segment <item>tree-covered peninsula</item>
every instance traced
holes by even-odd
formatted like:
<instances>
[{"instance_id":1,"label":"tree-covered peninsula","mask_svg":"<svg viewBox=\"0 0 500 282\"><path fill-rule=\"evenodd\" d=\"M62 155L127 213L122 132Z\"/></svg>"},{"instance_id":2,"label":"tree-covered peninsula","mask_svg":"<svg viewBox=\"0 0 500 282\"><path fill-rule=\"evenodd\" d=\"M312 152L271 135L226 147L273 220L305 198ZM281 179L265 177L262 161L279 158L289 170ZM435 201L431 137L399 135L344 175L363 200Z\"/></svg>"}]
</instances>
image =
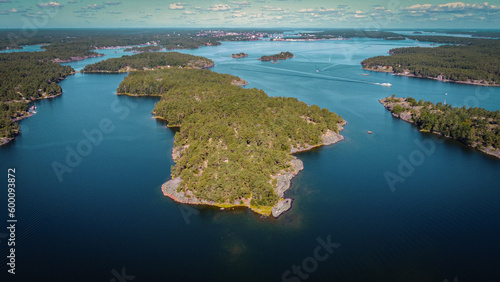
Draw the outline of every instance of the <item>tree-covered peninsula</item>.
<instances>
[{"instance_id":1,"label":"tree-covered peninsula","mask_svg":"<svg viewBox=\"0 0 500 282\"><path fill-rule=\"evenodd\" d=\"M214 64L212 60L202 57L174 52L157 52L153 53L143 53L130 56L123 56L119 58L114 58L88 65L81 71L86 72L125 72L139 70L148 70L173 67L202 68L208 68L213 66Z\"/></svg>"},{"instance_id":2,"label":"tree-covered peninsula","mask_svg":"<svg viewBox=\"0 0 500 282\"><path fill-rule=\"evenodd\" d=\"M259 57L258 60L265 61L270 61L285 60L293 57L294 55L290 52L279 52L281 53L277 54L266 56Z\"/></svg>"},{"instance_id":3,"label":"tree-covered peninsula","mask_svg":"<svg viewBox=\"0 0 500 282\"><path fill-rule=\"evenodd\" d=\"M19 131L19 125L14 122L31 115L28 112L28 103L37 99L41 99L54 97L62 93L62 89L57 83L74 72L73 68L52 62L51 58L46 56L45 52L18 52L14 53L4 53L0 54L0 144L4 144L12 140Z\"/></svg>"},{"instance_id":4,"label":"tree-covered peninsula","mask_svg":"<svg viewBox=\"0 0 500 282\"><path fill-rule=\"evenodd\" d=\"M397 98L394 96L379 100L382 105L392 113L392 115L410 123L414 124L422 131L430 132L454 139L488 154L500 158L500 111L490 111L480 108L460 108L454 107L440 103L434 104L430 102L417 101L413 98Z\"/></svg>"},{"instance_id":5,"label":"tree-covered peninsula","mask_svg":"<svg viewBox=\"0 0 500 282\"><path fill-rule=\"evenodd\" d=\"M386 72L391 72L400 75L428 78L444 81L492 86L498 86L500 82L500 40L496 40L474 39L468 38L466 39L459 39L458 42L468 43L469 41L470 45L446 45L433 48L429 47L420 47L398 48L390 50L390 56L379 56L367 59L361 62L363 69ZM449 39L449 41L454 42L454 38Z\"/></svg>"},{"instance_id":6,"label":"tree-covered peninsula","mask_svg":"<svg viewBox=\"0 0 500 282\"><path fill-rule=\"evenodd\" d=\"M322 109L316 105L310 106L293 98L269 97L262 90L241 88L234 85L242 79L230 75L216 73L209 70L172 68L153 71L138 71L129 74L119 86L116 93L126 93L132 95L153 95L162 97L153 110L156 117L166 120L171 127L180 127L180 131L176 133L173 154L175 164L170 171L172 179L162 186L164 194L177 201L185 203L214 205L222 207L237 206L249 207L259 213L270 215L274 206L273 215L277 216L290 206L291 199L283 200L284 192L290 186L290 179L302 169L302 162L291 154L295 152L326 144L331 144L342 139L338 132L343 123L343 119L327 109Z\"/></svg>"}]
</instances>

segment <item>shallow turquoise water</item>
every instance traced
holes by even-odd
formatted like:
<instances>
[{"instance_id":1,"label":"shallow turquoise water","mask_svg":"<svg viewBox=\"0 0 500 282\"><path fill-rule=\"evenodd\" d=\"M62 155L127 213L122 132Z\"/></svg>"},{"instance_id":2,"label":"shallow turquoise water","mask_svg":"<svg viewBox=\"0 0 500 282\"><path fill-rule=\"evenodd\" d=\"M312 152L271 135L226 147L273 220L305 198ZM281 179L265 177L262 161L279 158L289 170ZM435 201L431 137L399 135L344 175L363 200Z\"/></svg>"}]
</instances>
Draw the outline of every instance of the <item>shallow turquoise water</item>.
<instances>
[{"instance_id":1,"label":"shallow turquoise water","mask_svg":"<svg viewBox=\"0 0 500 282\"><path fill-rule=\"evenodd\" d=\"M349 121L343 132L346 141L298 155L306 167L295 179L287 195L295 199L293 209L278 219L264 219L244 209L225 211L207 207L185 207L163 197L159 186L169 178L174 132L150 117L156 99L115 96L114 92L126 74L76 74L61 82L64 94L55 99L36 102L38 114L21 122L22 133L15 141L0 149L1 168L15 167L17 180L17 260L19 281L109 281L125 267L127 275L135 276L135 281L282 281L282 275L316 281L452 281L494 281L499 279L499 200L500 161L452 141L419 132L411 125L393 118L376 100L393 94L437 102L445 100L455 106L479 106L491 110L500 109L499 89L448 83L363 71L358 63L366 57L386 54L389 49L401 46L429 46L421 42L355 39L343 41L300 42L225 42L220 46L181 51L210 58L216 62L213 71L237 75L272 96L288 96L335 111ZM275 64L257 61L259 56L277 53L290 50L297 57ZM316 247L328 239L340 245L322 261L314 259ZM104 50L107 56L70 63L76 70L99 60L122 55L121 50ZM404 182L389 184L383 174L399 175ZM69 170L57 176L53 164L65 165ZM294 265L301 265L303 274L286 274ZM236 60L229 55L240 52L248 53L249 57ZM6 274L6 260L1 259L0 273ZM407 161L413 170L406 165L400 174L397 168ZM373 83L392 83L390 89ZM2 259L7 255L2 239Z\"/></svg>"}]
</instances>

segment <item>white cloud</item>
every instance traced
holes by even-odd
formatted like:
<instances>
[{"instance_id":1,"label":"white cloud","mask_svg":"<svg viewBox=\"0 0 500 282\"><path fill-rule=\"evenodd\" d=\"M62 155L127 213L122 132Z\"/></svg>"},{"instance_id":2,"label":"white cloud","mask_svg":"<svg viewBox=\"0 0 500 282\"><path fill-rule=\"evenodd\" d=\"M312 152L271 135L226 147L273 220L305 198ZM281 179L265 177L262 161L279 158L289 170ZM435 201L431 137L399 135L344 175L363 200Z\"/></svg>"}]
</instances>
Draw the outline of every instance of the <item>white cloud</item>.
<instances>
[{"instance_id":1,"label":"white cloud","mask_svg":"<svg viewBox=\"0 0 500 282\"><path fill-rule=\"evenodd\" d=\"M174 10L182 10L184 9L186 4L178 2L179 3L173 3L169 5L169 9Z\"/></svg>"},{"instance_id":2,"label":"white cloud","mask_svg":"<svg viewBox=\"0 0 500 282\"><path fill-rule=\"evenodd\" d=\"M402 10L412 12L412 11L419 12L456 12L479 11L496 11L500 10L500 6L490 5L488 2L475 4L466 4L462 2L449 2L451 3L437 4L439 5L425 4L416 4L402 9Z\"/></svg>"},{"instance_id":3,"label":"white cloud","mask_svg":"<svg viewBox=\"0 0 500 282\"><path fill-rule=\"evenodd\" d=\"M278 7L268 6L266 5L262 7L262 10L269 11L283 11L283 9Z\"/></svg>"},{"instance_id":4,"label":"white cloud","mask_svg":"<svg viewBox=\"0 0 500 282\"><path fill-rule=\"evenodd\" d=\"M214 11L226 11L230 9L230 6L226 4L218 4L210 6L207 10Z\"/></svg>"},{"instance_id":5,"label":"white cloud","mask_svg":"<svg viewBox=\"0 0 500 282\"><path fill-rule=\"evenodd\" d=\"M52 1L48 3L41 3L37 4L38 7L43 8L49 8L62 7L63 5L57 2L54 2Z\"/></svg>"},{"instance_id":6,"label":"white cloud","mask_svg":"<svg viewBox=\"0 0 500 282\"><path fill-rule=\"evenodd\" d=\"M104 7L106 6L95 4L91 5L88 5L84 7L82 7L82 10L98 10L106 8Z\"/></svg>"},{"instance_id":7,"label":"white cloud","mask_svg":"<svg viewBox=\"0 0 500 282\"><path fill-rule=\"evenodd\" d=\"M322 15L333 14L341 14L341 11L333 8L320 8L316 9L310 8L307 9L305 8L298 10L298 13L309 13L314 17L318 17Z\"/></svg>"},{"instance_id":8,"label":"white cloud","mask_svg":"<svg viewBox=\"0 0 500 282\"><path fill-rule=\"evenodd\" d=\"M122 2L112 1L108 1L103 4L110 5L120 5L121 3Z\"/></svg>"},{"instance_id":9,"label":"white cloud","mask_svg":"<svg viewBox=\"0 0 500 282\"><path fill-rule=\"evenodd\" d=\"M250 3L247 1L243 1L237 2L239 1L234 1L231 3L241 6L250 6Z\"/></svg>"},{"instance_id":10,"label":"white cloud","mask_svg":"<svg viewBox=\"0 0 500 282\"><path fill-rule=\"evenodd\" d=\"M234 12L233 12L232 16L234 17L241 18L239 17L244 17L246 14L246 12L236 11Z\"/></svg>"},{"instance_id":11,"label":"white cloud","mask_svg":"<svg viewBox=\"0 0 500 282\"><path fill-rule=\"evenodd\" d=\"M189 11L184 11L183 14L187 15L191 15L196 13L195 12Z\"/></svg>"}]
</instances>

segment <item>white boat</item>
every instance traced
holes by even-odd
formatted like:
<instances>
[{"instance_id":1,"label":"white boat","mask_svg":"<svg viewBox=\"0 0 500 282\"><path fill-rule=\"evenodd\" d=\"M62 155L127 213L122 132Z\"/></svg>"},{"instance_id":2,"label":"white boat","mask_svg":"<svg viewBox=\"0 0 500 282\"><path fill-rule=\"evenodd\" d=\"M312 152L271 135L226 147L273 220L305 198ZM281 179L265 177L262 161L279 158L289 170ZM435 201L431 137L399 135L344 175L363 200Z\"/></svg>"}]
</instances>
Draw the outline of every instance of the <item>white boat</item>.
<instances>
[{"instance_id":1,"label":"white boat","mask_svg":"<svg viewBox=\"0 0 500 282\"><path fill-rule=\"evenodd\" d=\"M391 87L393 85L390 83L376 83L374 84L379 85L387 87Z\"/></svg>"}]
</instances>

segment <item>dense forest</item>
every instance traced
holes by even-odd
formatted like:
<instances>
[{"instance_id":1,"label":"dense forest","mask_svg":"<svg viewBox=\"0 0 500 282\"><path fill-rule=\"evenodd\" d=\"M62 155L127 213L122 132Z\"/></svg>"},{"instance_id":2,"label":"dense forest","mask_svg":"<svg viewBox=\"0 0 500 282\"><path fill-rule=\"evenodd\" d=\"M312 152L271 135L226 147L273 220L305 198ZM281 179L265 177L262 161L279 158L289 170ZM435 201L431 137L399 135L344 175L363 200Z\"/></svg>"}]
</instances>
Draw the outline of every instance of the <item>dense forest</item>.
<instances>
[{"instance_id":1,"label":"dense forest","mask_svg":"<svg viewBox=\"0 0 500 282\"><path fill-rule=\"evenodd\" d=\"M13 121L21 117L26 115L27 103L36 99L51 97L62 93L62 88L56 83L74 72L73 68L55 63L46 57L45 52L17 52L13 53L0 53L0 138L12 138L18 132L19 126Z\"/></svg>"},{"instance_id":2,"label":"dense forest","mask_svg":"<svg viewBox=\"0 0 500 282\"><path fill-rule=\"evenodd\" d=\"M258 60L265 61L270 61L285 60L293 57L294 55L290 52L279 52L281 53L277 54L266 56L259 57Z\"/></svg>"},{"instance_id":3,"label":"dense forest","mask_svg":"<svg viewBox=\"0 0 500 282\"><path fill-rule=\"evenodd\" d=\"M231 84L241 79L230 75L215 73L209 70L201 70L172 68L153 71L138 71L129 74L120 85L117 91L140 95L161 95L161 99L156 105L154 111L155 115L168 121L169 126L180 126L180 130L175 136L174 152L176 163L171 172L173 177L181 177L183 181L178 191L191 191L197 198L220 203L233 203L246 199L251 199L251 204L261 206L274 206L279 199L273 188L276 184L271 176L288 167L292 157L290 153L292 146L309 144L313 145L322 144L321 136L329 129L337 131L337 124L343 119L334 113L314 105L310 106L293 98L269 97L262 90L241 88Z\"/></svg>"},{"instance_id":4,"label":"dense forest","mask_svg":"<svg viewBox=\"0 0 500 282\"><path fill-rule=\"evenodd\" d=\"M138 46L124 49L125 52L130 52L130 51L139 53L146 52L150 52L159 51L163 49L161 46L153 45L149 45L151 46Z\"/></svg>"},{"instance_id":5,"label":"dense forest","mask_svg":"<svg viewBox=\"0 0 500 282\"><path fill-rule=\"evenodd\" d=\"M468 108L464 107L460 108L454 107L440 103L434 104L430 102L417 101L413 98L397 98L394 96L379 100L383 105L395 115L409 122L416 124L420 130L440 134L457 140L469 146L479 149L488 153L495 153L500 159L500 111L490 111L480 108Z\"/></svg>"},{"instance_id":6,"label":"dense forest","mask_svg":"<svg viewBox=\"0 0 500 282\"><path fill-rule=\"evenodd\" d=\"M211 37L199 37L195 36L196 32L192 30L147 29L74 29L70 31L62 29L45 29L40 30L36 33L27 35L25 30L6 30L0 31L0 50L11 48L19 48L24 45L47 44L53 46L60 44L64 51L70 51L74 49L70 56L81 56L85 54L77 54L77 53L105 47L124 46L134 46L148 43L160 46L169 50L176 49L194 49L201 46L214 45L220 45L219 39ZM70 59L68 55L60 60Z\"/></svg>"},{"instance_id":7,"label":"dense forest","mask_svg":"<svg viewBox=\"0 0 500 282\"><path fill-rule=\"evenodd\" d=\"M488 44L492 42L492 40L491 39L487 39L467 37L440 36L428 35L410 35L405 37L414 40L429 42L447 44L468 45L466 46L475 45Z\"/></svg>"},{"instance_id":8,"label":"dense forest","mask_svg":"<svg viewBox=\"0 0 500 282\"><path fill-rule=\"evenodd\" d=\"M113 72L148 69L156 69L164 67L177 67L200 68L205 68L212 67L214 64L212 60L202 57L186 54L175 52L157 52L153 53L143 53L130 56L125 55L119 58L114 58L88 65L81 71L86 72Z\"/></svg>"},{"instance_id":9,"label":"dense forest","mask_svg":"<svg viewBox=\"0 0 500 282\"><path fill-rule=\"evenodd\" d=\"M367 59L361 62L363 68L371 70L388 70L394 73L410 75L427 78L435 78L449 81L475 83L493 86L498 85L500 81L500 40L495 40L473 39L478 41L469 46L446 45L433 48L431 47L420 47L398 48L390 50L391 56L379 56Z\"/></svg>"},{"instance_id":10,"label":"dense forest","mask_svg":"<svg viewBox=\"0 0 500 282\"><path fill-rule=\"evenodd\" d=\"M300 33L300 39L320 39L343 38L354 38L358 37L363 38L377 38L389 40L404 40L405 37L396 33L392 32L384 31L368 30L354 29L328 29L315 32L304 32Z\"/></svg>"}]
</instances>

